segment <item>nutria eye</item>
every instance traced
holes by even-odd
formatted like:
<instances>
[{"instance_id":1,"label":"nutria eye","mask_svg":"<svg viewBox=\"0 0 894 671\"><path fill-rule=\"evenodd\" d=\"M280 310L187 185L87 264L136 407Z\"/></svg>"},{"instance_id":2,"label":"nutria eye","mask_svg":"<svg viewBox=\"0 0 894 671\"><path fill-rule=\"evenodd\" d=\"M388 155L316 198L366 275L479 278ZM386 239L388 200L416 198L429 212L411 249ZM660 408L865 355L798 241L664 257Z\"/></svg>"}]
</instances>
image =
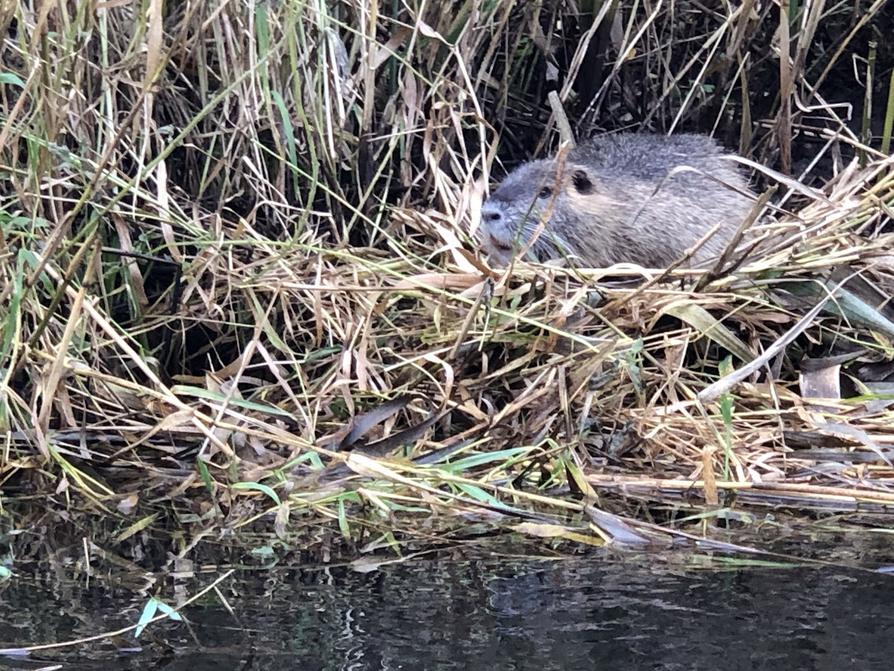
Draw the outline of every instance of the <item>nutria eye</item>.
<instances>
[{"instance_id":1,"label":"nutria eye","mask_svg":"<svg viewBox=\"0 0 894 671\"><path fill-rule=\"evenodd\" d=\"M549 187L543 187L540 191L538 195L538 197L542 199L550 197L553 193L551 188Z\"/></svg>"}]
</instances>

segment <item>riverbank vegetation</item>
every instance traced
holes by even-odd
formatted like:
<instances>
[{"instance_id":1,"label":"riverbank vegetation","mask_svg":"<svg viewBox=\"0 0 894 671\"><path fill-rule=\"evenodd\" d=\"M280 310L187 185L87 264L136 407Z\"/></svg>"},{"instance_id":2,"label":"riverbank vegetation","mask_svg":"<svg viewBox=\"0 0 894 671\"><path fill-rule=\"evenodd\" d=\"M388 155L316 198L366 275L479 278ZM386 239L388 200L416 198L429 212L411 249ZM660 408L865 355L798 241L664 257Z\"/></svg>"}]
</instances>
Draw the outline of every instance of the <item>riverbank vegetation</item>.
<instances>
[{"instance_id":1,"label":"riverbank vegetation","mask_svg":"<svg viewBox=\"0 0 894 671\"><path fill-rule=\"evenodd\" d=\"M894 19L888 2L529 2L150 2L6 3L0 7L0 329L0 527L22 556L36 550L42 537L91 542L110 554L159 543L181 557L206 544L320 557L438 549L508 530L575 548L612 538L635 544L661 529L701 535L792 514L811 520L882 527L893 503L894 375L892 120L894 113ZM778 240L757 254L733 253L710 271L573 268L517 262L508 271L491 268L477 253L472 234L484 189L517 163L555 150L565 119L576 138L620 130L709 133L743 156Z\"/></svg>"}]
</instances>

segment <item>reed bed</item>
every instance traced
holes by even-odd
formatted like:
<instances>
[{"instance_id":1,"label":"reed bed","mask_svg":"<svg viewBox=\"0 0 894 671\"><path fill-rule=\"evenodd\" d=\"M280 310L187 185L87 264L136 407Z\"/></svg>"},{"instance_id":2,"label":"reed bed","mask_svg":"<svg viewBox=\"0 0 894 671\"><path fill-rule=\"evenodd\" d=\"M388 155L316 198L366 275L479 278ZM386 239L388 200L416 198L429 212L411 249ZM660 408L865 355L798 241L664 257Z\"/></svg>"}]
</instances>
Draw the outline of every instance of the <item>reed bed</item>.
<instances>
[{"instance_id":1,"label":"reed bed","mask_svg":"<svg viewBox=\"0 0 894 671\"><path fill-rule=\"evenodd\" d=\"M746 1L739 3L600 1L520 3L503 0L363 2L36 3L0 3L0 318L0 508L9 537L34 543L28 529L111 548L161 541L182 557L203 543L279 547L319 553L438 548L494 529L587 544L619 537L603 517L708 533L743 509L760 517L773 511L883 526L894 502L894 314L888 300L894 287L894 160L890 153L894 98L894 19L888 2ZM556 148L564 115L576 137L624 129L707 132L746 157L774 237L756 253L741 247L710 271L575 268L517 262L508 271L489 267L477 252L473 234L484 189L513 165Z\"/></svg>"}]
</instances>

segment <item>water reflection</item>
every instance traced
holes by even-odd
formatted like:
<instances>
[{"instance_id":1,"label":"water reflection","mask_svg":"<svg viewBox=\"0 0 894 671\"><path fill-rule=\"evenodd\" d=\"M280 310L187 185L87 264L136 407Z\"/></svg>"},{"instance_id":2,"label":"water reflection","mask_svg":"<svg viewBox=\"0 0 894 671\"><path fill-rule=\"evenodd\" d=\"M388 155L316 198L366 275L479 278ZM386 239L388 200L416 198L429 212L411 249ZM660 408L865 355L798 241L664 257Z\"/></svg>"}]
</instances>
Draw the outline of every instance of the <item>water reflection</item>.
<instances>
[{"instance_id":1,"label":"water reflection","mask_svg":"<svg viewBox=\"0 0 894 671\"><path fill-rule=\"evenodd\" d=\"M809 569L757 569L722 572L670 570L652 563L612 562L598 555L587 559L539 561L418 562L385 566L377 572L362 574L345 569L244 574L221 590L236 612L232 616L216 597L187 610L188 624L157 624L141 639L142 651L122 654L110 641L36 655L30 659L0 658L0 669L36 669L57 661L65 669L170 669L200 671L207 669L521 669L544 670L637 668L654 669L833 669L843 664L887 668L894 651L886 635L894 583L888 576ZM0 591L0 647L81 637L135 623L145 598L134 601L107 585L84 590L77 585L34 584L19 577ZM119 647L133 644L121 638Z\"/></svg>"}]
</instances>

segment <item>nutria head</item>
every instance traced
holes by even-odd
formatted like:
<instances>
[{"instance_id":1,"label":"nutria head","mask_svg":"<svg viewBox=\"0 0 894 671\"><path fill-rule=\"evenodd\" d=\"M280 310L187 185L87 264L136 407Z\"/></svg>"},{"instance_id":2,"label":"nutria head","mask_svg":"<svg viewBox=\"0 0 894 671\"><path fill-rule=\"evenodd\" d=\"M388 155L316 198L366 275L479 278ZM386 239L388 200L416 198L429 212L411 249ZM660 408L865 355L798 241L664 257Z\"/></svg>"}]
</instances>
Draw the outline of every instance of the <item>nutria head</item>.
<instances>
[{"instance_id":1,"label":"nutria head","mask_svg":"<svg viewBox=\"0 0 894 671\"><path fill-rule=\"evenodd\" d=\"M480 242L491 263L504 266L525 249L528 261L566 258L581 266L604 267L619 263L633 263L652 268L666 267L682 257L691 248L698 248L691 260L697 264L717 258L751 209L747 183L711 137L683 134L671 136L631 133L595 138L573 148L564 158L540 160L524 163L508 175L481 208Z\"/></svg>"},{"instance_id":2,"label":"nutria head","mask_svg":"<svg viewBox=\"0 0 894 671\"><path fill-rule=\"evenodd\" d=\"M547 159L525 163L508 175L482 206L481 217L481 245L492 263L507 265L511 258L526 248L533 241L528 252L528 259L542 261L574 254L579 242L567 236L576 232L573 221L584 219L599 219L612 207L613 201L600 185L598 177L584 165Z\"/></svg>"}]
</instances>

